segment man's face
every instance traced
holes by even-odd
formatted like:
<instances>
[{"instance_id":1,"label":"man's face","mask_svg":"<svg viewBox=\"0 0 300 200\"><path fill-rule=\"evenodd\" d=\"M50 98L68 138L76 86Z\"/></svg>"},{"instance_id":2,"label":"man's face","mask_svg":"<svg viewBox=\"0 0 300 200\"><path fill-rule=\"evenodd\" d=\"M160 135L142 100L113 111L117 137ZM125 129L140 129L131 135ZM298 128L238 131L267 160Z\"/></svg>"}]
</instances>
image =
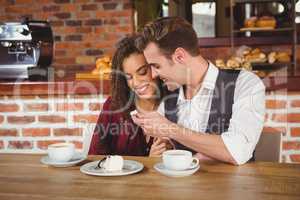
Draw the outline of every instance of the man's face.
<instances>
[{"instance_id":1,"label":"man's face","mask_svg":"<svg viewBox=\"0 0 300 200\"><path fill-rule=\"evenodd\" d=\"M147 46L144 51L144 54L147 61L151 66L152 70L152 78L158 77L162 80L164 81L164 82L170 91L174 90L182 85L182 83L180 83L182 78L180 72L181 71L178 65L170 59L169 59L163 54L155 43L151 42Z\"/></svg>"}]
</instances>

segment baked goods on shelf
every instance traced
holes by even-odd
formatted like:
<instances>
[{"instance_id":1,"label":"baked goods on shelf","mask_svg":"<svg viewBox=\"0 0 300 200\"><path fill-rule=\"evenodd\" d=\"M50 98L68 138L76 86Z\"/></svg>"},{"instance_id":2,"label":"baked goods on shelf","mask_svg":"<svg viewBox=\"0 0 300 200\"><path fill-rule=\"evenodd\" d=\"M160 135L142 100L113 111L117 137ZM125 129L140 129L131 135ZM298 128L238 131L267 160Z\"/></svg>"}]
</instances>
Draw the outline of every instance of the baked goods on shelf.
<instances>
[{"instance_id":1,"label":"baked goods on shelf","mask_svg":"<svg viewBox=\"0 0 300 200\"><path fill-rule=\"evenodd\" d=\"M267 59L266 54L261 51L261 49L257 48L255 48L255 49L244 54L245 61L251 63L263 63L267 61Z\"/></svg>"},{"instance_id":2,"label":"baked goods on shelf","mask_svg":"<svg viewBox=\"0 0 300 200\"><path fill-rule=\"evenodd\" d=\"M240 69L245 68L243 69L251 70L251 64L245 61L243 58L235 56L232 56L227 60L226 65L223 59L217 59L215 62L215 63L218 68L225 69Z\"/></svg>"},{"instance_id":3,"label":"baked goods on shelf","mask_svg":"<svg viewBox=\"0 0 300 200\"><path fill-rule=\"evenodd\" d=\"M279 52L276 54L276 58L278 62L291 62L291 55L289 53L285 52Z\"/></svg>"},{"instance_id":4,"label":"baked goods on shelf","mask_svg":"<svg viewBox=\"0 0 300 200\"><path fill-rule=\"evenodd\" d=\"M276 52L272 52L268 54L268 63L272 64L275 63L276 59L277 52L276 54Z\"/></svg>"},{"instance_id":5,"label":"baked goods on shelf","mask_svg":"<svg viewBox=\"0 0 300 200\"><path fill-rule=\"evenodd\" d=\"M257 26L255 27L266 28L275 28L276 26L276 19L274 17L270 16L263 16L261 17L257 20L255 25Z\"/></svg>"},{"instance_id":6,"label":"baked goods on shelf","mask_svg":"<svg viewBox=\"0 0 300 200\"><path fill-rule=\"evenodd\" d=\"M254 29L252 30L261 29L272 29L276 28L277 23L275 18L271 16L264 16L257 18L259 17L254 16L249 18L244 21L244 27L240 29L243 30L249 30Z\"/></svg>"},{"instance_id":7,"label":"baked goods on shelf","mask_svg":"<svg viewBox=\"0 0 300 200\"><path fill-rule=\"evenodd\" d=\"M226 68L226 67L225 63L223 59L216 59L215 62L216 66L220 68Z\"/></svg>"},{"instance_id":8,"label":"baked goods on shelf","mask_svg":"<svg viewBox=\"0 0 300 200\"><path fill-rule=\"evenodd\" d=\"M216 59L215 62L216 66L223 69L241 69L252 70L252 65L255 64L262 64L267 63L271 64L278 63L286 63L291 62L291 55L287 52L277 52L273 51L269 53L264 52L259 48L252 49L252 48L246 46L242 46L236 51L235 55L230 57L226 62L222 59Z\"/></svg>"},{"instance_id":9,"label":"baked goods on shelf","mask_svg":"<svg viewBox=\"0 0 300 200\"><path fill-rule=\"evenodd\" d=\"M271 52L270 54L269 52L268 59L268 63L272 64L276 62L283 63L287 63L291 62L291 55L287 52Z\"/></svg>"},{"instance_id":10,"label":"baked goods on shelf","mask_svg":"<svg viewBox=\"0 0 300 200\"><path fill-rule=\"evenodd\" d=\"M227 60L226 65L226 67L231 68L238 68L242 65L239 64L241 63L237 61L236 57L231 57L231 58Z\"/></svg>"},{"instance_id":11,"label":"baked goods on shelf","mask_svg":"<svg viewBox=\"0 0 300 200\"><path fill-rule=\"evenodd\" d=\"M109 78L111 71L112 71L111 66L111 59L110 57L106 55L107 56L101 57L103 58L98 58L96 61L96 67L91 73L95 75L103 76L103 78Z\"/></svg>"},{"instance_id":12,"label":"baked goods on shelf","mask_svg":"<svg viewBox=\"0 0 300 200\"><path fill-rule=\"evenodd\" d=\"M258 18L256 17L251 17L247 19L244 21L244 27L247 28L254 28L256 24L256 22Z\"/></svg>"},{"instance_id":13,"label":"baked goods on shelf","mask_svg":"<svg viewBox=\"0 0 300 200\"><path fill-rule=\"evenodd\" d=\"M91 71L92 72L84 73L76 73L76 77L75 75L76 80L109 80L111 77L112 68L111 57L109 56L104 56L102 57L97 59L96 62L96 68Z\"/></svg>"}]
</instances>

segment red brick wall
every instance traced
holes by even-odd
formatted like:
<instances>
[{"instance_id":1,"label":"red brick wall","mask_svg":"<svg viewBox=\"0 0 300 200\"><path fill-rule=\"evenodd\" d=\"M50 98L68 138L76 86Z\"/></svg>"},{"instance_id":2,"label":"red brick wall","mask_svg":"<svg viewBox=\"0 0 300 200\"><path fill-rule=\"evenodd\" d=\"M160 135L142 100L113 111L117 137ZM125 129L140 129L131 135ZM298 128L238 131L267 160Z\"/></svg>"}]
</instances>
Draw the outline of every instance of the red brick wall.
<instances>
[{"instance_id":1,"label":"red brick wall","mask_svg":"<svg viewBox=\"0 0 300 200\"><path fill-rule=\"evenodd\" d=\"M280 92L272 92L267 94L266 105L266 111L265 126L263 132L271 134L277 134L282 133L282 162L300 162L300 106L299 102L300 98L300 92L291 92L287 93L283 91Z\"/></svg>"},{"instance_id":2,"label":"red brick wall","mask_svg":"<svg viewBox=\"0 0 300 200\"><path fill-rule=\"evenodd\" d=\"M133 29L133 19L132 21L133 12L132 5L130 0L0 0L0 21L19 21L26 17L36 20L48 20L51 24L53 29L55 40L55 55L53 65L55 69L55 77L59 80L73 79L75 72L79 72L90 71L95 65L95 59L104 54L112 54L114 50L114 46L116 42L127 34L132 33Z\"/></svg>"},{"instance_id":3,"label":"red brick wall","mask_svg":"<svg viewBox=\"0 0 300 200\"><path fill-rule=\"evenodd\" d=\"M45 153L48 145L55 142L66 141L75 143L78 149L82 148L84 137L93 132L97 118L101 110L105 98L101 95L87 95L63 96L51 97L35 96L17 97L3 96L0 99L0 153ZM283 162L300 162L300 93L287 93L282 91L277 93L275 92L267 93L266 108L266 114L263 134L282 134L282 149L281 156Z\"/></svg>"},{"instance_id":4,"label":"red brick wall","mask_svg":"<svg viewBox=\"0 0 300 200\"><path fill-rule=\"evenodd\" d=\"M103 95L82 95L70 96L60 95L55 97L33 96L20 96L16 97L8 96L3 96L0 99L0 152L15 153L44 153L49 144L60 142L73 142L79 150L81 149L83 144L83 139L93 132L97 120L105 98Z\"/></svg>"}]
</instances>

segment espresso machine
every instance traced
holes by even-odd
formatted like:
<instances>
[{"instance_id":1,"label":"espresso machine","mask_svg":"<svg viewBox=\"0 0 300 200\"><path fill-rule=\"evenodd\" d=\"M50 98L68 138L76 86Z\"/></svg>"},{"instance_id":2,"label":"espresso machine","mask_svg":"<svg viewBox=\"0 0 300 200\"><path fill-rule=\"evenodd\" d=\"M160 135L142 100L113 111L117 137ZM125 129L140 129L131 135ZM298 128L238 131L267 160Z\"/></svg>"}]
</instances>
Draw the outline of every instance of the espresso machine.
<instances>
[{"instance_id":1,"label":"espresso machine","mask_svg":"<svg viewBox=\"0 0 300 200\"><path fill-rule=\"evenodd\" d=\"M48 80L48 69L52 63L53 55L53 34L49 23L45 21L29 21L27 20L23 22L8 22L0 23L0 79L3 80L11 79L20 80L24 79L27 80Z\"/></svg>"}]
</instances>

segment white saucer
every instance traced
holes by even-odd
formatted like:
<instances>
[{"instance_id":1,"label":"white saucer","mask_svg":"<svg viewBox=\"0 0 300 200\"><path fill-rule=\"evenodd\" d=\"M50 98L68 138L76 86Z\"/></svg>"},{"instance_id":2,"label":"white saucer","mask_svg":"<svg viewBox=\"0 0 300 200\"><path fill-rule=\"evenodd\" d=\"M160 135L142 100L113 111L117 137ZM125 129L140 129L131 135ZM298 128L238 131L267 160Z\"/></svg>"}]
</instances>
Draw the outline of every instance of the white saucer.
<instances>
[{"instance_id":1,"label":"white saucer","mask_svg":"<svg viewBox=\"0 0 300 200\"><path fill-rule=\"evenodd\" d=\"M167 176L174 177L182 177L191 175L195 173L200 167L200 165L198 165L195 167L190 169L184 170L171 170L166 168L163 163L158 163L154 165L154 169L163 174Z\"/></svg>"},{"instance_id":2,"label":"white saucer","mask_svg":"<svg viewBox=\"0 0 300 200\"><path fill-rule=\"evenodd\" d=\"M87 158L80 153L76 153L72 158L70 161L64 162L60 162L54 161L49 158L49 156L45 156L40 159L41 163L52 166L57 167L68 167L73 166L81 162Z\"/></svg>"},{"instance_id":3,"label":"white saucer","mask_svg":"<svg viewBox=\"0 0 300 200\"><path fill-rule=\"evenodd\" d=\"M142 171L144 167L142 163L136 161L130 160L124 160L124 165L122 170L118 171L108 171L97 167L99 162L100 161L96 161L88 163L80 167L80 171L83 173L90 175L99 176L121 176L133 174Z\"/></svg>"}]
</instances>

